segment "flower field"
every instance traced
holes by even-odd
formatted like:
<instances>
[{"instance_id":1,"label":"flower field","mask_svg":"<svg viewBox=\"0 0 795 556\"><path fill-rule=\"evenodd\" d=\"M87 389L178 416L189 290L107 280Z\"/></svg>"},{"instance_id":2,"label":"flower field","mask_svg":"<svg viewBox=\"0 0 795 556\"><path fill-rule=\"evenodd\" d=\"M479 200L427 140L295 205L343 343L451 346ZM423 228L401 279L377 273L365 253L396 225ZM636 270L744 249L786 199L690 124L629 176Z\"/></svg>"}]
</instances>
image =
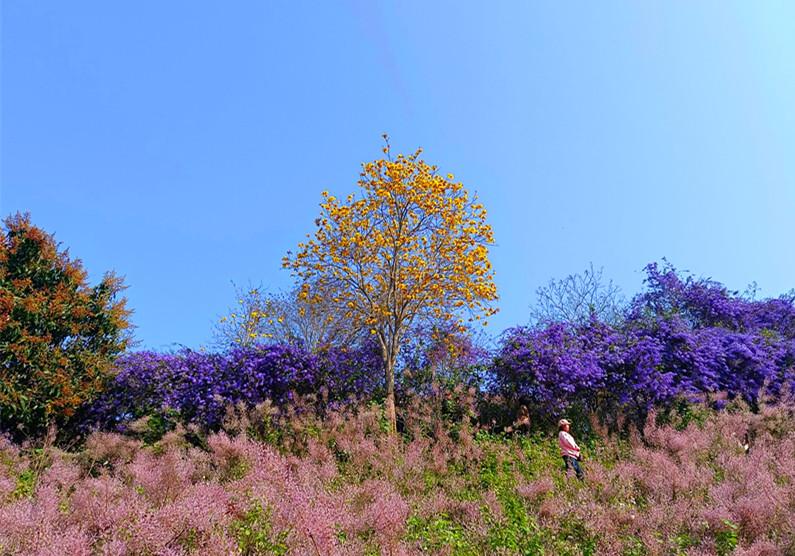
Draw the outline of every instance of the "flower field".
<instances>
[{"instance_id":1,"label":"flower field","mask_svg":"<svg viewBox=\"0 0 795 556\"><path fill-rule=\"evenodd\" d=\"M370 404L328 413L323 420L297 407L276 424L270 405L227 412L222 431L200 437L181 427L148 444L135 432L146 430L146 422L133 424L126 434L99 432L90 434L81 450L63 451L48 443L34 447L3 441L0 447L0 553L34 555L313 554L317 555L502 554L598 554L781 555L795 553L795 405L780 403L751 412L738 400L717 412L702 406L690 406L686 412L651 416L644 430L610 435L594 421L574 423L573 432L586 452L584 484L564 474L554 431L506 434L471 425L468 417L457 423L435 420L433 409L419 400L403 411L404 432L398 436L387 432L381 406ZM748 432L751 445L747 455L740 444Z\"/></svg>"}]
</instances>

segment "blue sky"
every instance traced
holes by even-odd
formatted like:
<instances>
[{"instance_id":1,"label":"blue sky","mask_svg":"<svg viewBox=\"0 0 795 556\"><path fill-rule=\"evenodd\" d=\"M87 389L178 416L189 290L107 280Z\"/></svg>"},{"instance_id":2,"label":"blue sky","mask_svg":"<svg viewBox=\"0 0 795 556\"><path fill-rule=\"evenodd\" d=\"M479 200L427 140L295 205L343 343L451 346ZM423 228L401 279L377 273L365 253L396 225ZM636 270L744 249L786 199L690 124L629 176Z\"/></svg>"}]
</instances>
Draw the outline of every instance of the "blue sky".
<instances>
[{"instance_id":1,"label":"blue sky","mask_svg":"<svg viewBox=\"0 0 795 556\"><path fill-rule=\"evenodd\" d=\"M236 301L231 283L262 283L274 291L290 287L292 277L280 267L281 257L313 230L323 189L341 197L355 191L361 163L381 157L381 133L389 134L394 151L408 153L422 146L426 160L479 193L496 235L491 257L497 273L501 312L490 323L495 331L526 323L536 287L595 264L629 296L641 290L644 265L665 257L677 267L741 290L756 280L763 296L776 296L795 286L795 59L795 6L790 2L613 3L296 1L272 2L66 2L0 2L0 214L30 211L34 223L52 233L83 262L94 284L109 268L126 277L127 295L142 348L169 349L176 343L196 348L208 345L214 324Z\"/></svg>"}]
</instances>

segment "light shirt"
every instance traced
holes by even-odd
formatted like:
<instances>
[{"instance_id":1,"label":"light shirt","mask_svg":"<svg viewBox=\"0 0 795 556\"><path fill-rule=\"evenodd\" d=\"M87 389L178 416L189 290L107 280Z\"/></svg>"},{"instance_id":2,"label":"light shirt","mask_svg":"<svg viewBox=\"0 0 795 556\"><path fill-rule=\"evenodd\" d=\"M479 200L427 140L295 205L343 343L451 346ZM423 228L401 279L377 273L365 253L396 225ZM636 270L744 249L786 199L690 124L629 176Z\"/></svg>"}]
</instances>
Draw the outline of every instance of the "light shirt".
<instances>
[{"instance_id":1,"label":"light shirt","mask_svg":"<svg viewBox=\"0 0 795 556\"><path fill-rule=\"evenodd\" d=\"M564 431L559 431L559 442L562 456L571 456L577 459L580 455L580 450L573 437L568 433Z\"/></svg>"}]
</instances>

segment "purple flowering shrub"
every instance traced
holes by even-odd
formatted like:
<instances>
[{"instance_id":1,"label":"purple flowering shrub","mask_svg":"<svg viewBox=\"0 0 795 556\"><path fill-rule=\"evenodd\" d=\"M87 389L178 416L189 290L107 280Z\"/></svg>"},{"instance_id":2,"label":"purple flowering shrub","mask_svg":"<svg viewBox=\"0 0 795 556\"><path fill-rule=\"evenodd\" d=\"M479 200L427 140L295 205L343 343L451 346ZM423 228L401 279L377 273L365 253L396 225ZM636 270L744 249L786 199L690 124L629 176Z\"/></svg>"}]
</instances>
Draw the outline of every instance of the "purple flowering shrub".
<instances>
[{"instance_id":1,"label":"purple flowering shrub","mask_svg":"<svg viewBox=\"0 0 795 556\"><path fill-rule=\"evenodd\" d=\"M776 394L794 379L795 351L795 305L791 296L759 301L748 300L734 292L730 292L720 283L705 279L683 278L668 264L662 271L653 263L647 267L646 291L634 299L631 315L621 328L625 333L656 338L662 345L662 366L671 376L677 394L694 395L723 390L731 397L739 396L754 404L758 393L764 387L770 393ZM635 387L643 387L644 382L638 382Z\"/></svg>"},{"instance_id":2,"label":"purple flowering shrub","mask_svg":"<svg viewBox=\"0 0 795 556\"><path fill-rule=\"evenodd\" d=\"M586 335L578 327L563 323L552 323L546 329L535 330L527 328L517 328L509 330L501 351L495 361L494 374L499 390L516 396L540 412L558 412L576 404L588 404L591 396L605 386L605 370L599 365L597 339Z\"/></svg>"},{"instance_id":3,"label":"purple flowering shrub","mask_svg":"<svg viewBox=\"0 0 795 556\"><path fill-rule=\"evenodd\" d=\"M654 264L647 266L646 290L633 299L628 318L612 327L593 318L587 324L553 323L543 329L515 328L506 332L492 368L496 392L527 404L539 415L559 415L567 411L596 411L615 416L620 408L641 419L654 407L666 407L681 399L698 399L719 391L727 393L730 398L740 397L754 405L760 390L776 395L795 378L795 306L791 295L762 301L747 300L714 281L683 278L669 265L661 270Z\"/></svg>"},{"instance_id":4,"label":"purple flowering shrub","mask_svg":"<svg viewBox=\"0 0 795 556\"><path fill-rule=\"evenodd\" d=\"M676 315L683 319L691 329L719 327L741 332L749 332L766 330L773 331L785 338L795 338L795 309L792 292L781 297L758 301L748 299L728 289L720 283L709 279L697 279L692 276L683 276L668 262L661 270L656 262L646 266L645 291L638 295L632 300L630 321L637 322L649 317L666 319Z\"/></svg>"},{"instance_id":5,"label":"purple flowering shrub","mask_svg":"<svg viewBox=\"0 0 795 556\"><path fill-rule=\"evenodd\" d=\"M251 407L268 400L279 408L293 400L294 396L323 395L325 403L341 402L352 396L377 395L382 379L381 360L370 345L352 349L328 347L313 355L298 345L278 344L249 348L239 348L226 353L207 353L185 350L170 355L146 351L131 354L117 361L118 372L106 391L81 410L80 421L83 428L115 429L139 418L154 417L167 423L195 424L205 429L218 430L229 407L241 404Z\"/></svg>"},{"instance_id":6,"label":"purple flowering shrub","mask_svg":"<svg viewBox=\"0 0 795 556\"><path fill-rule=\"evenodd\" d=\"M352 398L359 399L366 398L380 400L385 394L385 382L380 347L374 337L369 337L352 347L327 346L319 349L316 362L316 377L309 389L310 393L322 390L327 402L344 402Z\"/></svg>"}]
</instances>

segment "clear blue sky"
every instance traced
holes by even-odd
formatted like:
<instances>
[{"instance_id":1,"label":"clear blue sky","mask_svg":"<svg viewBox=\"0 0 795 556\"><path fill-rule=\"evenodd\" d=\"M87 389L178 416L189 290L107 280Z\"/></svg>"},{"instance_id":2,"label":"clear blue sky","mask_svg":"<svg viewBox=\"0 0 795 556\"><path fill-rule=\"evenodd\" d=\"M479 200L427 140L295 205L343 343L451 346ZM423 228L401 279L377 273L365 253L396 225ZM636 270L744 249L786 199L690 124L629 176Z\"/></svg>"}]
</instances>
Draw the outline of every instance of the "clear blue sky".
<instances>
[{"instance_id":1,"label":"clear blue sky","mask_svg":"<svg viewBox=\"0 0 795 556\"><path fill-rule=\"evenodd\" d=\"M490 324L497 331L526 322L536 287L586 268L591 261L630 296L641 289L643 266L664 256L677 267L741 290L756 280L763 296L776 296L795 286L795 5L791 2L476 2L472 1L354 2L50 1L0 0L1 123L0 214L30 211L35 224L51 232L83 262L95 284L109 268L126 277L127 295L142 347L167 350L175 343L197 348L209 343L214 322L236 303L231 283L262 282L273 290L290 287L290 273L279 268L282 256L313 230L322 189L341 197L355 191L360 164L380 157L384 131L398 153L423 147L426 159L479 193L498 242L491 255L496 270L501 312Z\"/></svg>"}]
</instances>

